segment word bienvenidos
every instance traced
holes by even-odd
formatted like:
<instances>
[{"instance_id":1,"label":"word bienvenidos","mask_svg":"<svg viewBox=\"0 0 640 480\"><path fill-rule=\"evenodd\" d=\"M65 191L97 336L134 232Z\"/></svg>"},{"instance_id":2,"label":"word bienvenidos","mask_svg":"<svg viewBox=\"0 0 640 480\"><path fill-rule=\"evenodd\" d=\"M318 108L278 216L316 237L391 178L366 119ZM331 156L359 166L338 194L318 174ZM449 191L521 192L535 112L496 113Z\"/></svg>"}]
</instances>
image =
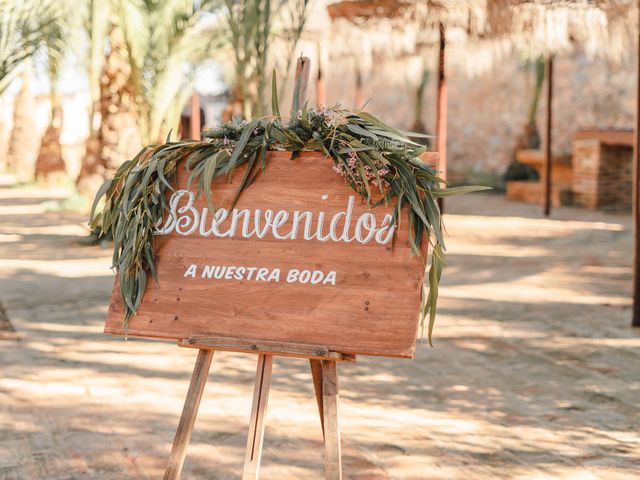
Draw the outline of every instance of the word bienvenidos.
<instances>
[{"instance_id":1,"label":"word bienvenidos","mask_svg":"<svg viewBox=\"0 0 640 480\"><path fill-rule=\"evenodd\" d=\"M346 209L331 216L322 211L315 213L308 211L267 210L232 209L218 208L211 214L206 206L200 210L194 207L195 194L187 189L174 192L169 202L169 213L166 219L161 219L157 222L154 235L166 235L173 232L183 236L195 235L225 238L239 236L246 238L264 238L269 232L276 240L293 240L297 239L342 242L348 243L354 241L365 245L372 240L382 245L391 242L396 227L391 214L385 214L379 224L374 213L366 212L353 219L353 208L356 196L349 196Z\"/></svg>"}]
</instances>

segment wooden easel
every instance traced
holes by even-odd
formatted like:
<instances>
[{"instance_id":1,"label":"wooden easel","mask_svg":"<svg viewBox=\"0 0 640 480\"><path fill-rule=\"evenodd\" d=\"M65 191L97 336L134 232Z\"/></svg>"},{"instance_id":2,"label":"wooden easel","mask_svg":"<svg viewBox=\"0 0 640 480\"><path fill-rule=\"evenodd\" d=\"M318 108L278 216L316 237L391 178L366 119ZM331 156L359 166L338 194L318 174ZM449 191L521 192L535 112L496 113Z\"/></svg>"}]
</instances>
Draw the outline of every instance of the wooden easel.
<instances>
[{"instance_id":1,"label":"wooden easel","mask_svg":"<svg viewBox=\"0 0 640 480\"><path fill-rule=\"evenodd\" d=\"M164 480L179 480L195 421L215 350L250 352L258 354L258 359L242 480L257 480L259 475L267 405L271 382L273 359L275 355L305 358L309 359L316 398L323 432L325 448L325 475L327 480L342 480L340 432L338 418L338 382L337 363L341 361L355 361L355 356L330 351L325 347L302 344L257 341L223 337L212 338L193 337L178 342L179 346L199 349L199 351L165 473Z\"/></svg>"},{"instance_id":2,"label":"wooden easel","mask_svg":"<svg viewBox=\"0 0 640 480\"><path fill-rule=\"evenodd\" d=\"M331 351L327 347L302 344L250 340L227 337L192 337L178 342L179 346L199 349L198 355L163 480L179 480L181 473L188 444L192 434L197 413L215 350L246 352L259 354L254 387L253 399L244 465L243 480L258 480L265 425L265 420L274 356L300 357L309 359L316 398L318 406L325 446L325 474L327 480L342 480L340 433L338 419L338 382L337 363L341 361L355 361L355 356ZM310 70L310 58L300 56L297 62L294 86L294 99L292 103L292 114L305 103Z\"/></svg>"}]
</instances>

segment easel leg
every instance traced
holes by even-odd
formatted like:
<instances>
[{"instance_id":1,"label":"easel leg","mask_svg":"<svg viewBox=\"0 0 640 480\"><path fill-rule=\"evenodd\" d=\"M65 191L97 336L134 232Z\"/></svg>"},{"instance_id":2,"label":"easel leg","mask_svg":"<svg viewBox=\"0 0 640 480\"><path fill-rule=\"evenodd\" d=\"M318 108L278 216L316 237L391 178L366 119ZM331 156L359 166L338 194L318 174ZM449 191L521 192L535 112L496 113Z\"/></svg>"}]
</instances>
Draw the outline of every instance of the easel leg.
<instances>
[{"instance_id":1,"label":"easel leg","mask_svg":"<svg viewBox=\"0 0 640 480\"><path fill-rule=\"evenodd\" d=\"M244 466L243 480L257 480L259 477L259 473L265 425L265 417L271 381L271 377L273 362L273 356L266 354L259 354L254 390L253 400Z\"/></svg>"},{"instance_id":2,"label":"easel leg","mask_svg":"<svg viewBox=\"0 0 640 480\"><path fill-rule=\"evenodd\" d=\"M186 454L186 449L190 440L200 402L208 376L213 355L213 350L200 349L198 354L195 366L192 375L188 391L179 423L175 436L169 460L164 476L164 480L179 480Z\"/></svg>"},{"instance_id":3,"label":"easel leg","mask_svg":"<svg viewBox=\"0 0 640 480\"><path fill-rule=\"evenodd\" d=\"M327 480L342 480L341 449L340 431L338 420L338 387L337 364L335 361L322 360L322 379L323 417L325 444L325 474Z\"/></svg>"},{"instance_id":4,"label":"easel leg","mask_svg":"<svg viewBox=\"0 0 640 480\"><path fill-rule=\"evenodd\" d=\"M323 381L322 370L322 361L320 360L310 359L310 364L316 399L319 411L320 418L323 435L324 438L324 419L323 396L323 390L322 385Z\"/></svg>"}]
</instances>

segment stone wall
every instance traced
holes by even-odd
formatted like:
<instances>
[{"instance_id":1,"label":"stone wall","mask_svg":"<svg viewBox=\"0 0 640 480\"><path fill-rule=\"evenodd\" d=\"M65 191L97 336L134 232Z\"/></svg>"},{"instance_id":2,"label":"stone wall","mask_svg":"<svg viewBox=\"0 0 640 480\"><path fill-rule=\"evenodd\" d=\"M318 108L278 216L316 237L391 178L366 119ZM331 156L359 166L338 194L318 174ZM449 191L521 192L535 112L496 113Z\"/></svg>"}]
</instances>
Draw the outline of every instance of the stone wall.
<instances>
[{"instance_id":1,"label":"stone wall","mask_svg":"<svg viewBox=\"0 0 640 480\"><path fill-rule=\"evenodd\" d=\"M573 186L574 200L576 204L588 208L600 208L614 210L630 210L632 202L632 147L628 145L617 145L607 144L595 139L579 139L574 142L573 173Z\"/></svg>"},{"instance_id":2,"label":"stone wall","mask_svg":"<svg viewBox=\"0 0 640 480\"><path fill-rule=\"evenodd\" d=\"M457 71L449 71L449 130L448 145L450 170L466 176L475 173L501 174L512 159L516 139L526 121L534 80L533 66L527 67L516 57L496 65L491 71L481 76L470 78ZM580 53L556 58L555 62L554 139L554 154L570 153L574 131L585 128L633 128L637 56L631 47L628 56L620 65L597 59L589 59ZM381 67L382 74L372 75L364 80L363 99L371 99L366 108L389 123L407 128L413 124L413 97L410 87L393 87L388 79L390 75L400 75L401 72L384 71ZM349 108L353 108L355 79L333 71L327 78L327 103L339 101ZM423 112L427 128L433 132L435 109L435 73L431 72ZM544 139L545 98L543 92L538 113L538 126Z\"/></svg>"},{"instance_id":3,"label":"stone wall","mask_svg":"<svg viewBox=\"0 0 640 480\"><path fill-rule=\"evenodd\" d=\"M513 157L515 142L526 120L534 81L533 67L523 65L519 58L513 57L498 64L484 75L471 78L452 68L448 73L449 107L449 126L448 145L450 178L471 177L475 180L488 183L499 178ZM612 64L603 60L590 60L580 53L556 58L555 67L554 136L554 155L562 155L571 151L574 133L579 129L592 128L632 128L634 115L637 55L635 50L630 48L627 58L619 64ZM412 127L414 112L414 87L389 78L404 78L410 74L381 66L379 73L364 77L362 99L368 100L367 109L392 125L408 129ZM65 125L62 142L66 149L71 146L80 153L81 145L87 130L86 112L88 100L83 92L65 98ZM355 79L353 74L331 69L329 65L324 65L327 105L339 102L349 108L356 108ZM436 74L432 72L427 86L423 110L423 119L429 132L434 130ZM5 98L0 105L0 159L9 136L11 125L9 99ZM39 98L39 123L38 136L42 133L48 121L46 100ZM77 174L78 159L75 154L65 156L69 173ZM545 104L542 96L538 116L538 126L544 139ZM308 45L302 50L312 56L312 65L317 65L313 45ZM310 87L310 103L315 104L314 71ZM282 100L281 108L287 109L290 101ZM291 92L287 92L281 99L289 99Z\"/></svg>"}]
</instances>

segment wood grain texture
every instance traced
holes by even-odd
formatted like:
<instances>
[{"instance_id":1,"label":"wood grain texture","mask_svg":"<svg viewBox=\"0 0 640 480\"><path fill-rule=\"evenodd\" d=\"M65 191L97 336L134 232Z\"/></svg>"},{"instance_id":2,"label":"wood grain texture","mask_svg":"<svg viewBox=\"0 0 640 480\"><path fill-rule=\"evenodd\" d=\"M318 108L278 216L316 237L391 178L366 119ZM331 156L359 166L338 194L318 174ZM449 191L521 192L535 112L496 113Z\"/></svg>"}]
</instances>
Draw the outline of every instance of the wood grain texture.
<instances>
[{"instance_id":1,"label":"wood grain texture","mask_svg":"<svg viewBox=\"0 0 640 480\"><path fill-rule=\"evenodd\" d=\"M242 339L231 337L196 337L198 336L182 340L178 340L178 345L182 347L193 348L232 351L263 354L273 354L283 356L308 358L311 359L329 359L337 361L355 362L355 355L347 354L331 351L326 347L317 345L256 340L248 339Z\"/></svg>"},{"instance_id":2,"label":"wood grain texture","mask_svg":"<svg viewBox=\"0 0 640 480\"><path fill-rule=\"evenodd\" d=\"M338 393L339 389L337 367L336 362L330 361L322 361L322 384L323 406L323 417L325 452L325 476L326 480L342 480L341 446L341 441L338 417Z\"/></svg>"},{"instance_id":3,"label":"wood grain texture","mask_svg":"<svg viewBox=\"0 0 640 480\"><path fill-rule=\"evenodd\" d=\"M315 359L310 359L310 365L316 400L318 407L323 437L324 439L324 416L322 378L322 361Z\"/></svg>"},{"instance_id":4,"label":"wood grain texture","mask_svg":"<svg viewBox=\"0 0 640 480\"><path fill-rule=\"evenodd\" d=\"M298 110L302 109L307 99L307 92L309 80L311 62L309 58L300 56L297 61L294 79L294 86L299 82L300 86L296 100L295 95L295 87L294 90L294 98L293 98L291 111L293 111L296 104L298 105Z\"/></svg>"},{"instance_id":5,"label":"wood grain texture","mask_svg":"<svg viewBox=\"0 0 640 480\"><path fill-rule=\"evenodd\" d=\"M404 215L393 244L301 240L278 240L269 233L263 238L182 236L175 233L154 237L159 285L149 280L143 301L137 313L129 322L128 334L156 338L186 339L193 336L210 337L230 337L326 346L330 350L344 353L412 357L414 353L424 267L421 259L413 254L408 243L408 223ZM267 167L241 196L235 208L267 210L310 211L315 219L312 228L316 228L319 211L328 217L345 210L350 195L356 195L332 169L332 161L318 153L304 153L292 161L289 152L269 152ZM238 281L201 278L202 265L262 267L270 269L281 268L281 282ZM288 283L284 280L289 269L336 271L336 285ZM231 179L219 178L214 181L213 193L216 206L227 208L236 191L243 172L240 168ZM105 328L106 333L123 334L123 306L116 283ZM354 219L367 212L374 214L378 222L392 209L385 205L372 209L357 197L352 214ZM185 277L184 273L191 263L198 266L197 278ZM180 170L176 181L179 188L186 188L186 173ZM204 196L193 204L199 210L208 206Z\"/></svg>"},{"instance_id":6,"label":"wood grain texture","mask_svg":"<svg viewBox=\"0 0 640 480\"><path fill-rule=\"evenodd\" d=\"M213 350L200 350L198 354L179 423L175 436L169 460L164 476L164 480L179 480L186 455L186 450L192 434L195 421L205 385L207 380L213 355Z\"/></svg>"},{"instance_id":7,"label":"wood grain texture","mask_svg":"<svg viewBox=\"0 0 640 480\"><path fill-rule=\"evenodd\" d=\"M259 476L265 426L265 419L271 382L273 359L272 355L261 354L258 358L252 406L243 473L243 480L257 480Z\"/></svg>"}]
</instances>

